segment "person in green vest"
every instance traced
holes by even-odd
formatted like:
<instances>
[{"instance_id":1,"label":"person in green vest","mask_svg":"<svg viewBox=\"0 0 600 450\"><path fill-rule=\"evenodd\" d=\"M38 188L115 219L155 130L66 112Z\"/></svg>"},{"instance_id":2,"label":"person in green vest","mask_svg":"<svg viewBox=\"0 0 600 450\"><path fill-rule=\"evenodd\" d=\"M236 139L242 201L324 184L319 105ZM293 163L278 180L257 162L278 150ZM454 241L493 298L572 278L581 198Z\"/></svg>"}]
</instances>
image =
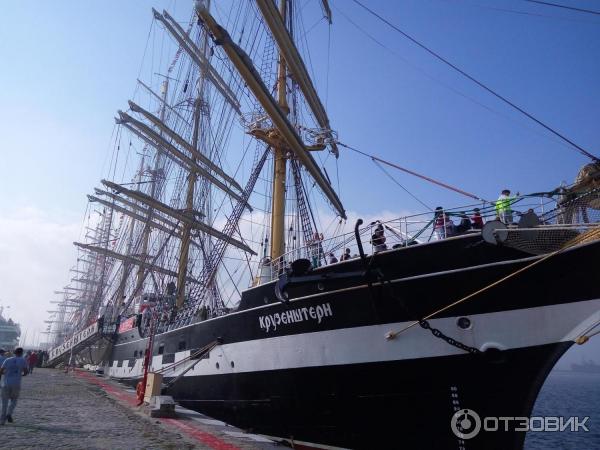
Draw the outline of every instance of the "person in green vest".
<instances>
[{"instance_id":1,"label":"person in green vest","mask_svg":"<svg viewBox=\"0 0 600 450\"><path fill-rule=\"evenodd\" d=\"M511 206L514 202L516 198L515 196L511 196L511 190L506 189L501 192L501 194L495 204L496 213L498 217L503 223L508 224L513 224L513 212Z\"/></svg>"}]
</instances>

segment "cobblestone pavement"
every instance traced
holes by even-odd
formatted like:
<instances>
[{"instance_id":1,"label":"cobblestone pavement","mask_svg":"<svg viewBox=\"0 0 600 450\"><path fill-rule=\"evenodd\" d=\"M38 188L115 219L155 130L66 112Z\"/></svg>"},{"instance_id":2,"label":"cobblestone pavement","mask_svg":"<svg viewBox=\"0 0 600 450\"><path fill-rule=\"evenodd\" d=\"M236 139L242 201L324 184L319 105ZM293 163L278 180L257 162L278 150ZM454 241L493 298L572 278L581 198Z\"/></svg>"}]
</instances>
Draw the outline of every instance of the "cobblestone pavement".
<instances>
[{"instance_id":1,"label":"cobblestone pavement","mask_svg":"<svg viewBox=\"0 0 600 450\"><path fill-rule=\"evenodd\" d=\"M34 373L23 378L21 393L16 409L13 415L15 422L0 426L0 448L7 449L43 448L64 449L176 449L209 448L194 443L178 433L169 431L152 420L120 404L111 398L100 388L58 370L48 369L36 369Z\"/></svg>"}]
</instances>

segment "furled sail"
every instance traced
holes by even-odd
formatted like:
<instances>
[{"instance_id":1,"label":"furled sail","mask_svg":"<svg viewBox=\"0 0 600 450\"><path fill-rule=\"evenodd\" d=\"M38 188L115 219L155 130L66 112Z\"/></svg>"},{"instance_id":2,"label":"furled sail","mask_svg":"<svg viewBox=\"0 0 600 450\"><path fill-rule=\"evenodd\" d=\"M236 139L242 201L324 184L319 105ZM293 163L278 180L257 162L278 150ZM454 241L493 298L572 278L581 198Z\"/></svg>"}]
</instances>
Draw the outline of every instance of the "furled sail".
<instances>
[{"instance_id":1,"label":"furled sail","mask_svg":"<svg viewBox=\"0 0 600 450\"><path fill-rule=\"evenodd\" d=\"M178 227L175 223L172 229L168 227L148 218L148 215L144 216L136 213L132 211L118 205L91 195L87 195L90 202L96 202L113 209L116 211L126 215L155 229L171 234Z\"/></svg>"},{"instance_id":2,"label":"furled sail","mask_svg":"<svg viewBox=\"0 0 600 450\"><path fill-rule=\"evenodd\" d=\"M303 60L286 27L280 14L272 0L255 0L263 16L265 21L278 45L288 67L303 93L315 117L321 128L325 130L330 130L330 125L328 116L309 75ZM337 157L339 154L336 143L331 141L332 150Z\"/></svg>"},{"instance_id":3,"label":"furled sail","mask_svg":"<svg viewBox=\"0 0 600 450\"><path fill-rule=\"evenodd\" d=\"M220 176L228 183L238 191L241 192L242 188L234 178L228 175L217 165L201 153L183 138L166 125L164 122L132 101L128 101L129 105L132 111L141 114L186 150L196 159L200 160L205 165Z\"/></svg>"},{"instance_id":4,"label":"furled sail","mask_svg":"<svg viewBox=\"0 0 600 450\"><path fill-rule=\"evenodd\" d=\"M225 240L230 244L244 251L252 254L256 254L252 249L245 244L237 240L232 238L217 230L197 220L192 216L181 211L176 210L165 204L153 198L142 192L125 188L115 183L105 180L101 180L102 184L115 191L146 204L151 207L184 223L188 224L193 228L197 229L218 239Z\"/></svg>"},{"instance_id":5,"label":"furled sail","mask_svg":"<svg viewBox=\"0 0 600 450\"><path fill-rule=\"evenodd\" d=\"M115 259L139 266L145 270L157 272L168 276L177 277L177 273L176 272L141 260L132 256L124 255L102 247L82 243L74 242L75 246ZM192 283L198 283L198 281L188 276L185 281ZM72 290L79 290L75 288L69 288Z\"/></svg>"},{"instance_id":6,"label":"furled sail","mask_svg":"<svg viewBox=\"0 0 600 450\"><path fill-rule=\"evenodd\" d=\"M223 182L214 176L211 172L200 165L194 160L178 149L157 133L148 126L132 117L124 112L118 110L119 118L116 123L128 125L127 128L131 130L135 134L143 138L145 142L150 143L160 151L164 150L171 154L179 163L181 163L190 170L198 173L224 192L239 201L242 197L230 188ZM202 155L189 145L185 148L193 153L194 159ZM164 129L168 130L174 134L175 133L163 124ZM202 162L208 161L206 157L202 156ZM211 163L211 168L215 165ZM141 112L141 108L137 107ZM151 114L146 112L149 116ZM160 119L154 118L158 121Z\"/></svg>"},{"instance_id":7,"label":"furled sail","mask_svg":"<svg viewBox=\"0 0 600 450\"><path fill-rule=\"evenodd\" d=\"M238 114L241 114L239 102L236 97L227 84L185 32L175 20L165 11L161 14L153 8L154 17L161 22L173 37L174 37L181 47L190 57L204 72L207 78L223 96L226 100Z\"/></svg>"}]
</instances>

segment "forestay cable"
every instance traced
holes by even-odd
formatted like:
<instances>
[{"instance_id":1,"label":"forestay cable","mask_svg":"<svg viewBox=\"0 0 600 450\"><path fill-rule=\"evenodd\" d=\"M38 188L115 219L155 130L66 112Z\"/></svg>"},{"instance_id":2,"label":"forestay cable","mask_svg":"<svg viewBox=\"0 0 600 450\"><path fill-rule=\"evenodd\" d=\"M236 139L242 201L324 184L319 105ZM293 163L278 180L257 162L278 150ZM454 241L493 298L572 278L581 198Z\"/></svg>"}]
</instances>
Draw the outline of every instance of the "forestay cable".
<instances>
[{"instance_id":1,"label":"forestay cable","mask_svg":"<svg viewBox=\"0 0 600 450\"><path fill-rule=\"evenodd\" d=\"M338 141L337 143L338 145L361 154L370 158L374 161L377 161L420 178L437 185L453 191L476 200L486 202L486 200L478 196L429 177L405 168L398 165L382 159L376 156L361 151Z\"/></svg>"},{"instance_id":2,"label":"forestay cable","mask_svg":"<svg viewBox=\"0 0 600 450\"><path fill-rule=\"evenodd\" d=\"M461 69L411 36L383 17L357 0L351 0L364 9L372 15L423 49L473 82L504 102L520 112L544 128L568 143L582 154L596 162L600 162L600 159L572 141L565 136L544 123L506 98L496 92Z\"/></svg>"}]
</instances>

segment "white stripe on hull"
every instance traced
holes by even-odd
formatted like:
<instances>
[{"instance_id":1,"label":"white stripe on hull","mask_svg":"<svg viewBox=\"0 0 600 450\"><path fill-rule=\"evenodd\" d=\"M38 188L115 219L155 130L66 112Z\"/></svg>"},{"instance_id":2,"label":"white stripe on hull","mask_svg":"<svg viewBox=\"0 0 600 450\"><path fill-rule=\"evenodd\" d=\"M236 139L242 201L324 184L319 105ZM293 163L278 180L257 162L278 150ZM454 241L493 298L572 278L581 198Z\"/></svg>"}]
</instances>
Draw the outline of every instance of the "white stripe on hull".
<instances>
[{"instance_id":1,"label":"white stripe on hull","mask_svg":"<svg viewBox=\"0 0 600 450\"><path fill-rule=\"evenodd\" d=\"M410 322L387 324L290 335L220 345L211 351L208 358L179 365L176 369L163 374L168 377L177 375L194 363L195 367L183 376L221 375L225 374L310 367L368 363L450 356L465 352L434 336L417 325L392 340L384 339L387 332L404 329ZM471 328L464 330L457 326L458 317L453 317L429 320L431 326L460 342L483 351L493 347L502 350L535 346L574 340L600 321L600 299L587 301L499 312L471 315ZM132 367L116 367L117 360L105 371L109 376L119 378L140 378L142 371L142 359L137 359ZM158 370L171 364L162 364L162 355L153 356L152 370ZM175 353L175 363L190 355L190 350Z\"/></svg>"}]
</instances>

